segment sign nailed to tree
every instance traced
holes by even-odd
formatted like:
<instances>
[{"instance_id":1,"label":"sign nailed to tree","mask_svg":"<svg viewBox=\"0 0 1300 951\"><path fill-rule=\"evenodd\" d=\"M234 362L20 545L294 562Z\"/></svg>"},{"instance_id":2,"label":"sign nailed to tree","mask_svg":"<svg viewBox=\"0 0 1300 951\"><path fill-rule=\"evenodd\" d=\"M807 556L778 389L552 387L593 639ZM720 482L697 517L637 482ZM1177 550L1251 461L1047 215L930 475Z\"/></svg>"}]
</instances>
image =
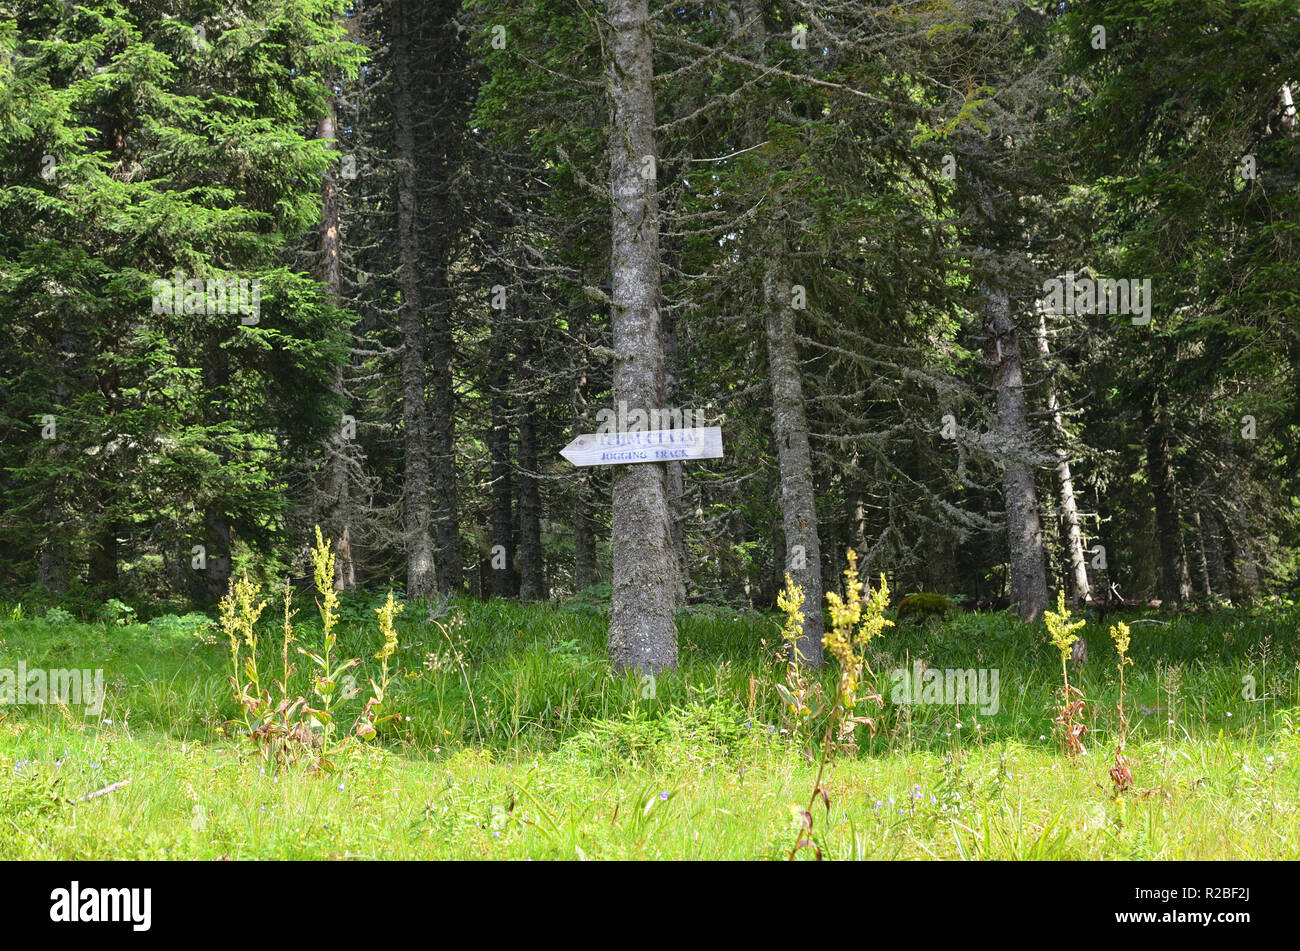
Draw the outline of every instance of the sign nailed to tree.
<instances>
[{"instance_id":1,"label":"sign nailed to tree","mask_svg":"<svg viewBox=\"0 0 1300 951\"><path fill-rule=\"evenodd\" d=\"M576 466L611 465L632 463L665 462L723 457L722 434L719 426L688 429L672 429L617 433L580 434L561 451L561 455Z\"/></svg>"}]
</instances>

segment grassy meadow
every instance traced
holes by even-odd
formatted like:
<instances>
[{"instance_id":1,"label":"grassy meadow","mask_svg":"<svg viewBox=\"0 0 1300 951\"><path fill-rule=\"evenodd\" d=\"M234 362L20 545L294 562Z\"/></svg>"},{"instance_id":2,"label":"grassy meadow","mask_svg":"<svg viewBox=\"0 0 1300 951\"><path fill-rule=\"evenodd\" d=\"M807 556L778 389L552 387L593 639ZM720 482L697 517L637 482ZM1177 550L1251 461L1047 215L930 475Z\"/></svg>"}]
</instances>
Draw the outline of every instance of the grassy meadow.
<instances>
[{"instance_id":1,"label":"grassy meadow","mask_svg":"<svg viewBox=\"0 0 1300 951\"><path fill-rule=\"evenodd\" d=\"M107 699L97 715L63 704L0 705L0 859L782 859L794 844L815 786L824 712L792 732L777 685L784 681L779 617L723 608L688 608L679 617L681 668L654 679L610 673L605 657L606 601L595 591L560 604L452 601L434 625L424 604L409 604L396 620L397 639L383 711L399 714L366 739L348 738L328 769L276 762L246 738L231 689L231 648L215 621L197 613L138 621L130 610L114 604L93 619L11 603L1 606L0 668L103 668ZM1068 672L1083 695L1084 756L1066 756L1053 723L1061 689L1061 662L1043 627L1026 627L1002 614L961 613L887 628L868 654L885 706L875 711L876 733L861 725L829 766L813 814L812 839L826 859L1278 859L1300 855L1300 684L1297 678L1299 607L1285 602L1252 609L1134 616L1125 701L1132 788L1116 796L1109 773L1116 740L1119 681L1106 617L1084 628L1090 658ZM998 711L893 702L889 674L919 661L932 667L998 670ZM359 695L340 702L335 722L348 725L361 714L383 641L372 596L343 597L334 656L361 658ZM259 623L259 662L280 678L282 616L274 599ZM314 651L323 632L313 604L303 597L295 623L298 645ZM288 695L308 694L308 656L295 653ZM830 663L821 678L833 692L836 672Z\"/></svg>"}]
</instances>

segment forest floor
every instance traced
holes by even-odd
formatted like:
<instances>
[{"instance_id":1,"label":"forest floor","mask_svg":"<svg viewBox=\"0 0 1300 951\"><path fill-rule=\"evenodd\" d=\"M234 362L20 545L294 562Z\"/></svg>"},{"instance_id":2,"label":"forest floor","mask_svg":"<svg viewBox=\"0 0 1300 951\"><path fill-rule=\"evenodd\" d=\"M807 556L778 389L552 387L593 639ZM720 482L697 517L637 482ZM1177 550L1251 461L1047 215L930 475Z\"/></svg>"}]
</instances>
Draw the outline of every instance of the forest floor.
<instances>
[{"instance_id":1,"label":"forest floor","mask_svg":"<svg viewBox=\"0 0 1300 951\"><path fill-rule=\"evenodd\" d=\"M680 616L681 667L654 680L609 674L603 651L606 618L598 597L554 605L457 601L447 633L410 611L401 620L401 664L387 708L403 714L369 743L353 740L332 771L276 766L236 733L229 647L213 624L197 614L136 623L129 615L89 621L12 604L0 605L0 670L103 669L106 692L102 711L49 703L0 705L0 859L501 858L516 859L783 858L793 845L817 775L804 749L820 743L821 722L804 737L783 732L779 619L746 611L693 607ZM1069 674L1084 695L1085 755L1072 762L1061 750L1052 725L1060 689L1060 661L1043 628L1023 626L1001 614L965 614L887 629L872 660L884 701L874 737L859 727L857 749L842 749L823 780L830 802L813 807L814 835L825 858L1035 858L1208 859L1300 856L1300 607L1281 604L1192 615L1131 615L1134 665L1125 672L1132 790L1116 797L1109 774L1116 741L1118 676L1105 622L1087 625L1090 660ZM920 658L930 667L998 671L998 710L897 702L889 672L913 669ZM374 676L379 643L371 597L346 598L337 653L366 659L357 680ZM278 674L279 644L270 610L259 657ZM307 647L320 632L302 624L297 635Z\"/></svg>"}]
</instances>

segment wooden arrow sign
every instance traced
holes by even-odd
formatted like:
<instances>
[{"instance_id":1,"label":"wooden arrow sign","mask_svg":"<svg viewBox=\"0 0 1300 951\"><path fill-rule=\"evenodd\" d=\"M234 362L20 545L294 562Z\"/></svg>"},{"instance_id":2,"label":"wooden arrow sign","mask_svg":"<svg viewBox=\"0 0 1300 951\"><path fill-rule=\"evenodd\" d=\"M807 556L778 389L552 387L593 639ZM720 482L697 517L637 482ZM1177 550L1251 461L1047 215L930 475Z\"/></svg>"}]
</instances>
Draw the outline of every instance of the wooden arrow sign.
<instances>
[{"instance_id":1,"label":"wooden arrow sign","mask_svg":"<svg viewBox=\"0 0 1300 951\"><path fill-rule=\"evenodd\" d=\"M577 467L636 463L680 461L723 457L721 427L715 427L643 431L639 432L583 434L578 436L561 451L561 455Z\"/></svg>"}]
</instances>

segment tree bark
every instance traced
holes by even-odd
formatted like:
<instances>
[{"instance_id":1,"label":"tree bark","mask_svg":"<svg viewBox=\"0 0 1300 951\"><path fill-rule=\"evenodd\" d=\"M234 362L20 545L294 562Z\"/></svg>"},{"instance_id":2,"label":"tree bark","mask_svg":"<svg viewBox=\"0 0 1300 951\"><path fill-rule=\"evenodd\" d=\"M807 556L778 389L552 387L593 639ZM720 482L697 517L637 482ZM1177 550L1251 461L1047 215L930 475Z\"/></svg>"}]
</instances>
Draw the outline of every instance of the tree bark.
<instances>
[{"instance_id":1,"label":"tree bark","mask_svg":"<svg viewBox=\"0 0 1300 951\"><path fill-rule=\"evenodd\" d=\"M207 572L202 592L207 601L214 603L227 594L232 570L232 530L228 514L221 499L209 501L204 510L204 541ZM214 330L208 337L208 350L203 362L204 384L209 401L208 420L210 425L219 426L228 421L230 416L229 392L230 371L227 352L220 347L220 334ZM229 465L230 453L222 443L215 452L223 469Z\"/></svg>"},{"instance_id":2,"label":"tree bark","mask_svg":"<svg viewBox=\"0 0 1300 951\"><path fill-rule=\"evenodd\" d=\"M660 297L658 197L652 166L655 154L654 141L653 50L647 0L610 0L606 8L609 25L607 79L611 102L610 179L612 202L612 334L615 357L613 400L647 411L664 406L664 352L658 309ZM612 519L613 585L609 648L614 669L638 668L651 673L678 665L676 622L677 584L665 468L660 462L614 466Z\"/></svg>"},{"instance_id":3,"label":"tree bark","mask_svg":"<svg viewBox=\"0 0 1300 951\"><path fill-rule=\"evenodd\" d=\"M680 461L667 463L666 475L672 524L672 534L674 553L677 565L677 597L679 605L685 604L689 582L689 567L687 551L685 526L687 517L684 481L684 466ZM677 407L680 394L673 366L677 358L677 330L675 317L665 314L663 320L665 340L666 377L665 392L668 403Z\"/></svg>"},{"instance_id":4,"label":"tree bark","mask_svg":"<svg viewBox=\"0 0 1300 951\"><path fill-rule=\"evenodd\" d=\"M1204 534L1203 543L1206 550L1211 596L1225 596L1229 591L1224 554L1224 548L1222 528L1213 508L1207 506L1201 510L1202 526Z\"/></svg>"},{"instance_id":5,"label":"tree bark","mask_svg":"<svg viewBox=\"0 0 1300 951\"><path fill-rule=\"evenodd\" d=\"M1008 292L1003 288L986 284L982 287L986 340L986 355L992 367L999 429L1004 444L1003 481L1009 555L1009 596L1021 620L1028 623L1037 623L1048 604L1044 550L1034 474L1024 455L1030 443L1021 359L1016 325L1012 315Z\"/></svg>"},{"instance_id":6,"label":"tree bark","mask_svg":"<svg viewBox=\"0 0 1300 951\"><path fill-rule=\"evenodd\" d=\"M786 571L804 593L804 625L795 645L807 665L818 668L823 662L823 591L821 571L821 557L808 430L805 413L801 366L797 345L791 283L784 270L786 251L783 223L777 223L776 247L772 248L764 278L764 300L767 348L773 412L773 433L776 444L780 487L780 504L786 552Z\"/></svg>"},{"instance_id":7,"label":"tree bark","mask_svg":"<svg viewBox=\"0 0 1300 951\"><path fill-rule=\"evenodd\" d=\"M324 529L329 536L337 540L335 586L337 590L352 589L356 583L350 528L351 512L351 496L348 466L348 445L340 430L331 436L324 447L326 466ZM331 299L337 306L341 300L341 202L337 169L331 168L324 174L322 184L322 211L319 232L318 278L328 290ZM337 150L335 99L330 94L324 114L317 125L316 139L327 142L330 150ZM341 363L335 374L333 389L340 406L345 406L345 367Z\"/></svg>"},{"instance_id":8,"label":"tree bark","mask_svg":"<svg viewBox=\"0 0 1300 951\"><path fill-rule=\"evenodd\" d=\"M1195 543L1193 550L1194 585L1197 598L1202 601L1208 601L1213 595L1210 580L1209 564L1205 538L1205 528L1198 508L1192 507L1191 511L1194 528L1193 539Z\"/></svg>"},{"instance_id":9,"label":"tree bark","mask_svg":"<svg viewBox=\"0 0 1300 951\"><path fill-rule=\"evenodd\" d=\"M591 514L595 505L590 476L585 468L577 467L571 480L572 494L571 513L575 555L574 576L575 591L580 591L599 583L595 531ZM572 318L573 333L578 343L571 394L572 432L584 432L585 389L587 385L587 356L586 321L580 309Z\"/></svg>"},{"instance_id":10,"label":"tree bark","mask_svg":"<svg viewBox=\"0 0 1300 951\"><path fill-rule=\"evenodd\" d=\"M119 548L116 525L109 525L103 529L93 543L91 548L88 575L88 582L91 587L102 586L114 590L118 582L118 570ZM118 592L112 590L113 595Z\"/></svg>"},{"instance_id":11,"label":"tree bark","mask_svg":"<svg viewBox=\"0 0 1300 951\"><path fill-rule=\"evenodd\" d=\"M464 583L460 538L458 485L455 448L455 398L452 365L454 350L450 318L450 293L443 271L439 270L431 310L430 343L428 380L430 392L430 452L432 511L437 587L442 594L459 591Z\"/></svg>"},{"instance_id":12,"label":"tree bark","mask_svg":"<svg viewBox=\"0 0 1300 951\"><path fill-rule=\"evenodd\" d=\"M508 393L510 374L508 333L504 313L494 313L491 331L489 397L490 429L488 439L491 481L490 501L491 515L490 590L493 597L513 597L518 593L514 565L515 552L513 506L513 477L511 458Z\"/></svg>"},{"instance_id":13,"label":"tree bark","mask_svg":"<svg viewBox=\"0 0 1300 951\"><path fill-rule=\"evenodd\" d=\"M537 431L537 406L533 396L524 396L520 408L518 428L519 506L519 597L525 600L534 600L546 596L541 535L542 507L538 474L539 453ZM532 365L534 350L532 331L527 325L527 299L521 303L521 316L525 321L520 342L521 367L518 376L522 379L533 379L538 372Z\"/></svg>"},{"instance_id":14,"label":"tree bark","mask_svg":"<svg viewBox=\"0 0 1300 951\"><path fill-rule=\"evenodd\" d=\"M49 593L62 594L67 590L69 548L66 542L50 533L41 547L38 564L38 581ZM46 526L54 525L57 517L52 509L47 509Z\"/></svg>"},{"instance_id":15,"label":"tree bark","mask_svg":"<svg viewBox=\"0 0 1300 951\"><path fill-rule=\"evenodd\" d=\"M1173 467L1169 441L1169 431L1163 407L1158 404L1153 408L1149 401L1144 407L1143 414L1146 431L1148 476L1154 499L1158 540L1161 552L1162 597L1165 602L1172 604L1184 604L1192 597L1186 553L1182 531L1178 488Z\"/></svg>"},{"instance_id":16,"label":"tree bark","mask_svg":"<svg viewBox=\"0 0 1300 951\"><path fill-rule=\"evenodd\" d=\"M420 261L415 168L417 159L413 128L411 51L405 16L399 11L393 22L392 43L394 79L393 108L397 154L397 211L400 284L402 295L401 318L404 450L403 528L407 562L407 597L415 598L432 594L437 584L430 527L430 469L424 359L426 339Z\"/></svg>"},{"instance_id":17,"label":"tree bark","mask_svg":"<svg viewBox=\"0 0 1300 951\"><path fill-rule=\"evenodd\" d=\"M68 587L71 552L68 536L70 509L68 502L69 491L65 480L59 479L48 486L51 491L50 503L44 508L43 528L46 534L39 550L38 581L48 592L62 594ZM65 355L63 372L59 373L55 385L55 407L60 408L66 405L71 380L77 386L86 373L87 362L79 358L84 351L79 339L82 332L73 326L66 325L59 337L59 351ZM56 439L48 449L56 459L64 458L69 451L64 443Z\"/></svg>"},{"instance_id":18,"label":"tree bark","mask_svg":"<svg viewBox=\"0 0 1300 951\"><path fill-rule=\"evenodd\" d=\"M1243 606L1253 603L1258 587L1258 574L1245 518L1238 503L1230 502L1223 525L1225 562L1230 597L1235 606Z\"/></svg>"},{"instance_id":19,"label":"tree bark","mask_svg":"<svg viewBox=\"0 0 1300 951\"><path fill-rule=\"evenodd\" d=\"M596 548L596 538L590 514L594 503L588 477L583 473L575 482L575 489L573 497L573 523L575 554L575 589L580 591L599 583L599 576Z\"/></svg>"},{"instance_id":20,"label":"tree bark","mask_svg":"<svg viewBox=\"0 0 1300 951\"><path fill-rule=\"evenodd\" d=\"M1057 459L1056 472L1061 510L1061 525L1065 552L1068 559L1072 595L1077 603L1083 604L1091 600L1091 589L1087 573L1082 534L1066 443L1066 433L1056 387L1049 384L1048 395L1048 408L1056 443L1055 452ZM1040 313L1037 338L1039 352L1046 362L1050 356L1045 313Z\"/></svg>"}]
</instances>

